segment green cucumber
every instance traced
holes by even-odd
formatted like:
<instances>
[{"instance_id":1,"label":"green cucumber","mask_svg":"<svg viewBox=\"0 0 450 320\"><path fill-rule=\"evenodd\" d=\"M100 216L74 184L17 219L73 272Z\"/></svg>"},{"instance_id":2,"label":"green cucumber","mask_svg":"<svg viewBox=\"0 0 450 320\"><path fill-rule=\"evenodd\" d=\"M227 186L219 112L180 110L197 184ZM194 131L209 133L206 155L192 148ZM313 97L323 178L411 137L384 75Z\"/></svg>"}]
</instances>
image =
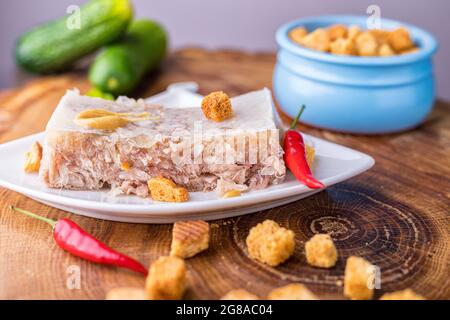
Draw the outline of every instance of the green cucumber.
<instances>
[{"instance_id":1,"label":"green cucumber","mask_svg":"<svg viewBox=\"0 0 450 320\"><path fill-rule=\"evenodd\" d=\"M80 22L80 28L69 28L68 18L74 18L75 13L71 16L67 16L58 20L39 26L23 35L17 42L15 53L17 63L27 70L38 73L45 73L63 70L79 59L105 45L110 43L120 37L126 30L133 16L133 11L129 0L92 0L81 7L79 12Z\"/></svg>"},{"instance_id":2,"label":"green cucumber","mask_svg":"<svg viewBox=\"0 0 450 320\"><path fill-rule=\"evenodd\" d=\"M165 30L157 23L153 21L144 19L132 22L123 39L104 48L95 59L89 70L89 79L92 85L104 92L110 93L116 96L129 94L139 83L145 75L156 68L165 56L167 48L167 36Z\"/></svg>"}]
</instances>

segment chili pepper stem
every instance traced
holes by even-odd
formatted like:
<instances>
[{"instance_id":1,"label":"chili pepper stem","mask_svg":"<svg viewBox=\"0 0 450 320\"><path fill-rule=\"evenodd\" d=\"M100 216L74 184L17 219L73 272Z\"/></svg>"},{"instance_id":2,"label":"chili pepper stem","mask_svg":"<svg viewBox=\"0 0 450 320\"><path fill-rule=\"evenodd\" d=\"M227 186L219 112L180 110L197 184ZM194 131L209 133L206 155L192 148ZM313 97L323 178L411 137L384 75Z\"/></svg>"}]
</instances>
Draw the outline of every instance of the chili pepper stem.
<instances>
[{"instance_id":1,"label":"chili pepper stem","mask_svg":"<svg viewBox=\"0 0 450 320\"><path fill-rule=\"evenodd\" d=\"M43 217L26 210L18 208L14 206L10 205L9 208L10 209L20 213L24 214L28 216L42 221L47 223L53 227L56 225L57 221L47 218Z\"/></svg>"},{"instance_id":2,"label":"chili pepper stem","mask_svg":"<svg viewBox=\"0 0 450 320\"><path fill-rule=\"evenodd\" d=\"M290 130L294 130L297 125L298 121L306 107L304 106L306 105L302 105L302 106L299 112L296 117L293 121L290 127Z\"/></svg>"}]
</instances>

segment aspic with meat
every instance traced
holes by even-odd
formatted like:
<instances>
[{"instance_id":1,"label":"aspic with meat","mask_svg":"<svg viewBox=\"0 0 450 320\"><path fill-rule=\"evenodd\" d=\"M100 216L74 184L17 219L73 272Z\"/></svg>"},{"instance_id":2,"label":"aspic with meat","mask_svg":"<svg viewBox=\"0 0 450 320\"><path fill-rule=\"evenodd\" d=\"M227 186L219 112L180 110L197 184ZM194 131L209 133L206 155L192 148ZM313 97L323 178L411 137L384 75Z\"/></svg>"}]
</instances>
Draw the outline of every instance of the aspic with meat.
<instances>
[{"instance_id":1,"label":"aspic with meat","mask_svg":"<svg viewBox=\"0 0 450 320\"><path fill-rule=\"evenodd\" d=\"M165 185L158 183L159 191L152 191L154 200L172 202L189 201L188 192L201 191L216 191L219 197L229 198L242 195L246 191L266 188L284 181L286 173L283 149L280 144L280 132L275 123L270 91L265 89L230 99L224 92L215 92L205 97L201 108L173 108L147 104L143 101L121 97L114 101L80 95L77 90L69 91L62 99L48 123L39 174L47 187L77 190L98 190L109 187L114 195L137 195L141 197L152 197L151 186L157 186L152 181L168 181ZM309 168L314 156L314 148L305 145L302 158Z\"/></svg>"}]
</instances>

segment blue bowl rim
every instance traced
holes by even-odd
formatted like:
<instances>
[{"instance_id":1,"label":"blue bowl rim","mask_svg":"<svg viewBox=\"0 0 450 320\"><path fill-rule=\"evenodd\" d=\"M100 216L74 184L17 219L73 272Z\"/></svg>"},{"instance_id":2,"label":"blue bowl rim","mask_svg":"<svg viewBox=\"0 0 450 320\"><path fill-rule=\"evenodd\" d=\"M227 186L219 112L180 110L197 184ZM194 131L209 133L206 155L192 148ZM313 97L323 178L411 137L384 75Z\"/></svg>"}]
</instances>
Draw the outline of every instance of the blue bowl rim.
<instances>
[{"instance_id":1,"label":"blue bowl rim","mask_svg":"<svg viewBox=\"0 0 450 320\"><path fill-rule=\"evenodd\" d=\"M390 57L370 57L348 56L335 55L306 48L295 43L288 37L288 33L294 28L313 23L319 23L327 25L339 24L350 25L365 25L368 17L367 16L347 15L322 15L302 18L283 24L276 32L276 41L280 47L296 55L315 60L324 62L351 65L382 66L408 64L431 58L435 54L438 49L438 44L436 38L430 33L420 28L413 25L395 20L382 18L381 21L382 29L393 29L399 27L406 27L410 32L414 40L420 42L420 50L415 53Z\"/></svg>"}]
</instances>

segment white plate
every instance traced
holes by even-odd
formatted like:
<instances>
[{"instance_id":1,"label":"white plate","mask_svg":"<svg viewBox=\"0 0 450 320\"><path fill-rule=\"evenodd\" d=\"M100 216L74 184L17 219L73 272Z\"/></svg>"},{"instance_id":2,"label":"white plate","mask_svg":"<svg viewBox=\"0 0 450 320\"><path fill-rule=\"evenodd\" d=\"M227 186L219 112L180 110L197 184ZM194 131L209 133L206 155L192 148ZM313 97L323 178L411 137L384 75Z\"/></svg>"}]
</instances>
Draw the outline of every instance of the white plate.
<instances>
[{"instance_id":1,"label":"white plate","mask_svg":"<svg viewBox=\"0 0 450 320\"><path fill-rule=\"evenodd\" d=\"M25 154L33 141L43 141L44 133L40 133L0 145L0 186L10 189L53 207L78 214L101 219L137 223L170 223L178 220L191 219L213 220L251 213L271 208L293 202L318 192L317 190L311 190L301 184L289 173L282 184L270 187L264 190L247 192L240 197L225 199L221 199L213 192L190 192L190 201L183 203L162 203L133 196L112 196L106 191L75 191L46 188L39 180L37 175L24 173L22 168ZM314 175L328 187L357 175L367 170L374 165L374 160L369 156L360 152L317 138L306 136L316 147L316 157L314 169ZM159 103L174 106L199 105L200 95L193 93L197 88L195 83L171 85L167 91L148 99L149 102Z\"/></svg>"}]
</instances>

